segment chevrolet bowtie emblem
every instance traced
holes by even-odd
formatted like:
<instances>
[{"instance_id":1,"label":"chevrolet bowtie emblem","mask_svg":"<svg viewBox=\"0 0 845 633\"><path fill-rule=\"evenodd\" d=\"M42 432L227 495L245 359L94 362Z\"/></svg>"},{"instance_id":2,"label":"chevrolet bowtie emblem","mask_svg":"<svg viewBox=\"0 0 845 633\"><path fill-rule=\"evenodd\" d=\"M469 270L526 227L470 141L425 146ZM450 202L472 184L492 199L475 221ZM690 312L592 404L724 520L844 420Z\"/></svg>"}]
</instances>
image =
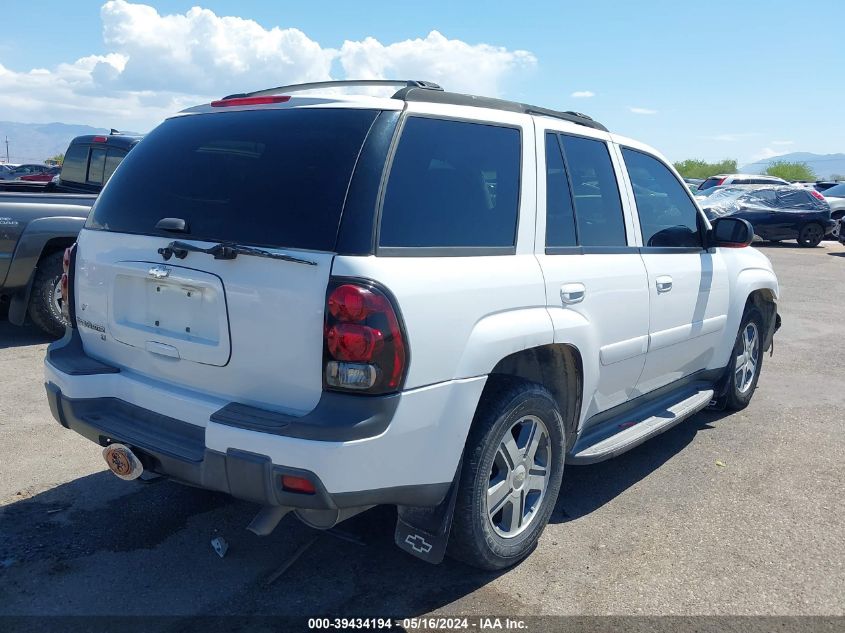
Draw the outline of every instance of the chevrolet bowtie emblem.
<instances>
[{"instance_id":1,"label":"chevrolet bowtie emblem","mask_svg":"<svg viewBox=\"0 0 845 633\"><path fill-rule=\"evenodd\" d=\"M432 544L427 542L424 537L417 534L409 535L405 538L405 543L411 547L415 552L427 554L432 548Z\"/></svg>"},{"instance_id":2,"label":"chevrolet bowtie emblem","mask_svg":"<svg viewBox=\"0 0 845 633\"><path fill-rule=\"evenodd\" d=\"M166 267L162 266L154 266L149 269L148 275L157 279L162 279L168 277L170 273L170 269Z\"/></svg>"}]
</instances>

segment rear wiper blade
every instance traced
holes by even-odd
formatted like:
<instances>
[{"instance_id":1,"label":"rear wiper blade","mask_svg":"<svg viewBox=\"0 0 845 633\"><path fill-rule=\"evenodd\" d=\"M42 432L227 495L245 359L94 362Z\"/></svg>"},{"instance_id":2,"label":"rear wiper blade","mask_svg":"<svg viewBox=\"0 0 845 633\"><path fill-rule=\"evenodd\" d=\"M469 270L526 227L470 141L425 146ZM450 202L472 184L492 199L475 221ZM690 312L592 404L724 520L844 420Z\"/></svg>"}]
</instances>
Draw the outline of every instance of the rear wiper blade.
<instances>
[{"instance_id":1,"label":"rear wiper blade","mask_svg":"<svg viewBox=\"0 0 845 633\"><path fill-rule=\"evenodd\" d=\"M214 259L227 260L235 259L239 255L262 257L315 266L317 262L279 253L275 253L261 249L228 242L223 242L208 248L199 247L189 243L178 241L173 241L163 248L159 248L158 252L166 261L175 256L178 259L184 259L189 252L203 253L212 255Z\"/></svg>"}]
</instances>

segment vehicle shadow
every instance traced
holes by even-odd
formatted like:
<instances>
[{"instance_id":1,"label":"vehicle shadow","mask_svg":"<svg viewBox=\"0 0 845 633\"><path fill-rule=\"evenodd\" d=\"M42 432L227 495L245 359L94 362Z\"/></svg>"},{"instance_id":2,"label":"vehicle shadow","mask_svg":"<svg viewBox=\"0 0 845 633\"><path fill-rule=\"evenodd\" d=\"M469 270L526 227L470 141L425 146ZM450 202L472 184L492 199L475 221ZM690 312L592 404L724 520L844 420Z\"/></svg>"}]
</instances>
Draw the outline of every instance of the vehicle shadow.
<instances>
[{"instance_id":1,"label":"vehicle shadow","mask_svg":"<svg viewBox=\"0 0 845 633\"><path fill-rule=\"evenodd\" d=\"M797 242L781 242L759 241L755 241L750 245L755 248L762 248L766 249L770 248L775 249L801 249Z\"/></svg>"},{"instance_id":2,"label":"vehicle shadow","mask_svg":"<svg viewBox=\"0 0 845 633\"><path fill-rule=\"evenodd\" d=\"M496 612L519 614L527 610L511 596L499 591L490 583L502 573L483 572L449 559L434 567L403 553L393 545L394 508L378 507L342 523L340 537L310 529L289 515L269 537L258 538L244 529L259 508L217 493L187 487L162 479L152 483L124 482L102 470L0 508L0 594L8 596L0 605L0 615L51 613L78 615L101 613L199 615L313 615L346 617L388 614L393 617L415 617L469 598L477 591L484 591L484 603L497 605ZM552 523L574 521L593 512L654 471L725 414L707 411L614 460L592 466L568 467ZM230 549L222 560L211 550L210 539L225 536Z\"/></svg>"},{"instance_id":3,"label":"vehicle shadow","mask_svg":"<svg viewBox=\"0 0 845 633\"><path fill-rule=\"evenodd\" d=\"M564 479L557 505L551 519L551 523L563 523L576 520L595 511L656 470L692 442L698 432L713 429L713 423L731 413L727 411L716 411L706 410L665 432L653 441L649 441L613 459L590 465L578 466L566 465Z\"/></svg>"},{"instance_id":4,"label":"vehicle shadow","mask_svg":"<svg viewBox=\"0 0 845 633\"><path fill-rule=\"evenodd\" d=\"M845 252L831 252L827 254L835 257L845 257Z\"/></svg>"},{"instance_id":5,"label":"vehicle shadow","mask_svg":"<svg viewBox=\"0 0 845 633\"><path fill-rule=\"evenodd\" d=\"M30 324L20 327L14 325L3 319L0 323L0 349L14 348L49 343L56 339L42 332Z\"/></svg>"}]
</instances>

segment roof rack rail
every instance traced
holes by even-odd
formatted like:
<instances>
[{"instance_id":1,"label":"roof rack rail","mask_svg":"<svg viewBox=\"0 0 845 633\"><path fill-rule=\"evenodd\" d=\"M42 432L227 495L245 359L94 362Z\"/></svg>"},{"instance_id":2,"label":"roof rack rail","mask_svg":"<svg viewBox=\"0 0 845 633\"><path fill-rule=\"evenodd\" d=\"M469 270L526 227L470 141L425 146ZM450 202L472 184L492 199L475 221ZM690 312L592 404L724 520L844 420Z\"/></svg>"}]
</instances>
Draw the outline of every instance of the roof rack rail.
<instances>
[{"instance_id":1,"label":"roof rack rail","mask_svg":"<svg viewBox=\"0 0 845 633\"><path fill-rule=\"evenodd\" d=\"M224 100L228 99L271 95L283 92L287 93L326 88L338 88L359 86L364 87L387 87L400 86L406 88L416 88L435 91L443 91L443 88L436 83L422 80L399 80L377 79L363 79L361 80L338 80L303 83L264 89L247 93L241 93L224 96Z\"/></svg>"},{"instance_id":2,"label":"roof rack rail","mask_svg":"<svg viewBox=\"0 0 845 633\"><path fill-rule=\"evenodd\" d=\"M577 112L567 111L559 111L501 99L441 91L416 90L417 86L406 86L393 95L393 98L408 101L426 102L479 107L508 111L518 113L547 116L564 120L587 127L604 131L609 131L605 126L586 115Z\"/></svg>"}]
</instances>

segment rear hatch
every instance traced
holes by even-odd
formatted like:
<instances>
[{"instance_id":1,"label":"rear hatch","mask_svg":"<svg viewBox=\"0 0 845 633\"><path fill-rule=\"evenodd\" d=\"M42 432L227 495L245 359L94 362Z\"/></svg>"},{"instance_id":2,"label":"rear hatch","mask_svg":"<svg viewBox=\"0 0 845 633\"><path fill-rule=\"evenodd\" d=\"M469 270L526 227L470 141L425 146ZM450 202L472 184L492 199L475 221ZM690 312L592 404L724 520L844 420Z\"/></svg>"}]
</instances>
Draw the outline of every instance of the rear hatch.
<instances>
[{"instance_id":1,"label":"rear hatch","mask_svg":"<svg viewBox=\"0 0 845 633\"><path fill-rule=\"evenodd\" d=\"M208 394L226 401L237 401L300 414L313 409L321 395L324 307L339 223L347 190L360 149L377 114L374 110L342 108L288 108L232 111L183 115L164 122L130 153L104 189L79 239L75 285L78 326L86 351L97 358L174 387Z\"/></svg>"}]
</instances>

